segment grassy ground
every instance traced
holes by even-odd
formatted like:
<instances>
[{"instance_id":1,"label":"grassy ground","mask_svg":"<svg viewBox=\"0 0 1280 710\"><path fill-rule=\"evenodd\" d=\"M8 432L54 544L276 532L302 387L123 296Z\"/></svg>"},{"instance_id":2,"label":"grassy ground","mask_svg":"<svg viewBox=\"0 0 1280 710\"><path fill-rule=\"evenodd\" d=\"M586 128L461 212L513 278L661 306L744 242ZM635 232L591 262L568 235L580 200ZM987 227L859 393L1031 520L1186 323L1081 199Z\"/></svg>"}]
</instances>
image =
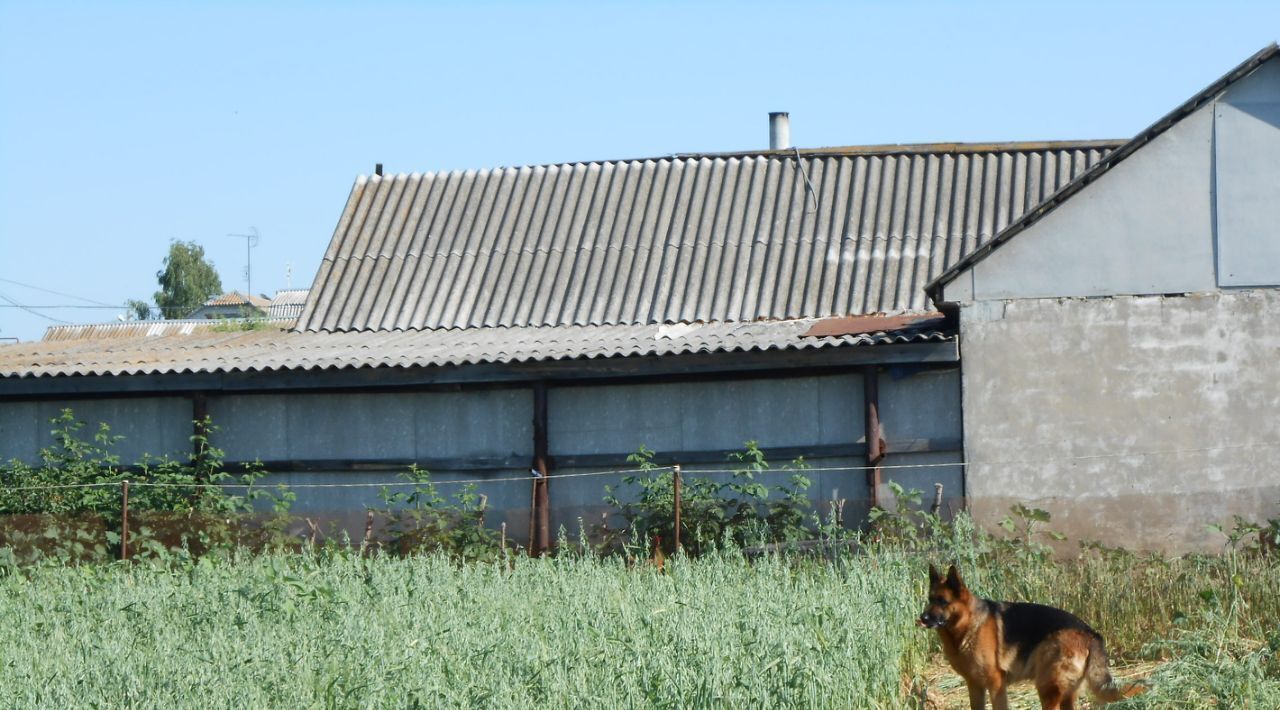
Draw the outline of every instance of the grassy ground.
<instances>
[{"instance_id":1,"label":"grassy ground","mask_svg":"<svg viewBox=\"0 0 1280 710\"><path fill-rule=\"evenodd\" d=\"M661 575L645 563L630 569L621 560L574 556L500 564L456 564L442 557L364 558L344 551L104 565L9 568L0 581L0 649L0 707L747 707L868 708L965 707L963 686L938 660L934 635L913 626L924 595L926 555L883 547L828 560L768 557L750 561L735 553L669 562ZM1119 676L1150 678L1153 692L1117 707L1280 707L1279 562L1269 557L1237 554L1170 560L1111 552L1053 564L1017 548L987 550L960 546L929 554L959 561L975 591L993 598L1032 600L1065 606L1106 634ZM1015 707L1036 706L1026 695L1015 695Z\"/></svg>"}]
</instances>

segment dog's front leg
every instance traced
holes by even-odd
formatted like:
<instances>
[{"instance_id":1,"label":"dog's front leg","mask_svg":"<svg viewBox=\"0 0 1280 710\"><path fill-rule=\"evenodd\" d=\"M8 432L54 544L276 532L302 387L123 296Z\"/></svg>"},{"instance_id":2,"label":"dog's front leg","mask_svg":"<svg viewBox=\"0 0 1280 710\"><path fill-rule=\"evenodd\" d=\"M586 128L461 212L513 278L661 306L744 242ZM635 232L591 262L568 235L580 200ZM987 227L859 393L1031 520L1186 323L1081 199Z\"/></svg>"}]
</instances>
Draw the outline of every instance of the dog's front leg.
<instances>
[{"instance_id":1,"label":"dog's front leg","mask_svg":"<svg viewBox=\"0 0 1280 710\"><path fill-rule=\"evenodd\" d=\"M971 710L985 710L986 704L986 693L985 689L981 684L971 681L966 681L969 697Z\"/></svg>"},{"instance_id":2,"label":"dog's front leg","mask_svg":"<svg viewBox=\"0 0 1280 710\"><path fill-rule=\"evenodd\" d=\"M1007 685L1001 683L999 686L991 686L990 691L993 710L1008 710L1008 704Z\"/></svg>"}]
</instances>

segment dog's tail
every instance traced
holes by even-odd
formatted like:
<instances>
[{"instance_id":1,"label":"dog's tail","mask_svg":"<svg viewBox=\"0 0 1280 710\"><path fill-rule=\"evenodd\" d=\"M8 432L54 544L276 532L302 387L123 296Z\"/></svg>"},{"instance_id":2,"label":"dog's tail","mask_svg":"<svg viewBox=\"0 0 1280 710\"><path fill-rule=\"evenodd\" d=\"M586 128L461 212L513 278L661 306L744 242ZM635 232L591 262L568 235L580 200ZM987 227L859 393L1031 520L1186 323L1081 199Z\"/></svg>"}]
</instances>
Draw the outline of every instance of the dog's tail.
<instances>
[{"instance_id":1,"label":"dog's tail","mask_svg":"<svg viewBox=\"0 0 1280 710\"><path fill-rule=\"evenodd\" d=\"M1101 702L1114 702L1141 694L1147 691L1147 686L1141 682L1136 682L1123 687L1118 686L1110 672L1107 653L1102 639L1095 637L1090 645L1085 672L1085 679L1092 694Z\"/></svg>"}]
</instances>

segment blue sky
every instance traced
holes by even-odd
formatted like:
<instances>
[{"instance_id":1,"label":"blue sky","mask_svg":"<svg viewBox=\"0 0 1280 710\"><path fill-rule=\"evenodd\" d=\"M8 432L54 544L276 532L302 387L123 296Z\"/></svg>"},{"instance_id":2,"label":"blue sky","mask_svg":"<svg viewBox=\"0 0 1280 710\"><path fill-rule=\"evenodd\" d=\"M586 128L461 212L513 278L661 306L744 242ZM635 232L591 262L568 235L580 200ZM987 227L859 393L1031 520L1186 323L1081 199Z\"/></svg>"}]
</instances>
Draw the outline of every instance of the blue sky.
<instances>
[{"instance_id":1,"label":"blue sky","mask_svg":"<svg viewBox=\"0 0 1280 710\"><path fill-rule=\"evenodd\" d=\"M170 239L194 240L204 245L228 289L244 289L245 243L227 235L257 229L262 239L253 253L253 291L270 294L287 284L306 287L314 276L353 180L381 161L390 173L766 148L768 111L790 111L793 141L801 147L912 142L1128 138L1280 35L1280 3L732 3L275 3L69 3L0 1L0 337L38 339L48 324L113 321L124 308L45 308L64 305L121 304L128 298L150 299Z\"/></svg>"}]
</instances>

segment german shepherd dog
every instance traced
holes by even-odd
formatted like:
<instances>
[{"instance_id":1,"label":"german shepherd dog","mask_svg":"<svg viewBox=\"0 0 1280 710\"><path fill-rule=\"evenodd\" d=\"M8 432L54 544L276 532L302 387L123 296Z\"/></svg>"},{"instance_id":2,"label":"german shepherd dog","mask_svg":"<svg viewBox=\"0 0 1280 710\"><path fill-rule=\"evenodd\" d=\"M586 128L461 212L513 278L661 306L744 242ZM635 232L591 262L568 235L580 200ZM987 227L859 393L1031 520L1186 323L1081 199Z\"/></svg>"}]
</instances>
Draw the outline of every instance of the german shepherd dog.
<instances>
[{"instance_id":1,"label":"german shepherd dog","mask_svg":"<svg viewBox=\"0 0 1280 710\"><path fill-rule=\"evenodd\" d=\"M923 627L937 630L947 662L967 683L971 709L984 710L988 693L995 710L1008 708L1007 688L1010 683L1033 680L1043 708L1073 710L1078 692L1086 684L1097 700L1106 703L1137 695L1147 690L1139 684L1118 688L1110 674L1103 637L1076 616L1053 607L1029 603L999 602L977 598L970 592L953 564L945 578L930 564L928 603L916 623Z\"/></svg>"}]
</instances>

